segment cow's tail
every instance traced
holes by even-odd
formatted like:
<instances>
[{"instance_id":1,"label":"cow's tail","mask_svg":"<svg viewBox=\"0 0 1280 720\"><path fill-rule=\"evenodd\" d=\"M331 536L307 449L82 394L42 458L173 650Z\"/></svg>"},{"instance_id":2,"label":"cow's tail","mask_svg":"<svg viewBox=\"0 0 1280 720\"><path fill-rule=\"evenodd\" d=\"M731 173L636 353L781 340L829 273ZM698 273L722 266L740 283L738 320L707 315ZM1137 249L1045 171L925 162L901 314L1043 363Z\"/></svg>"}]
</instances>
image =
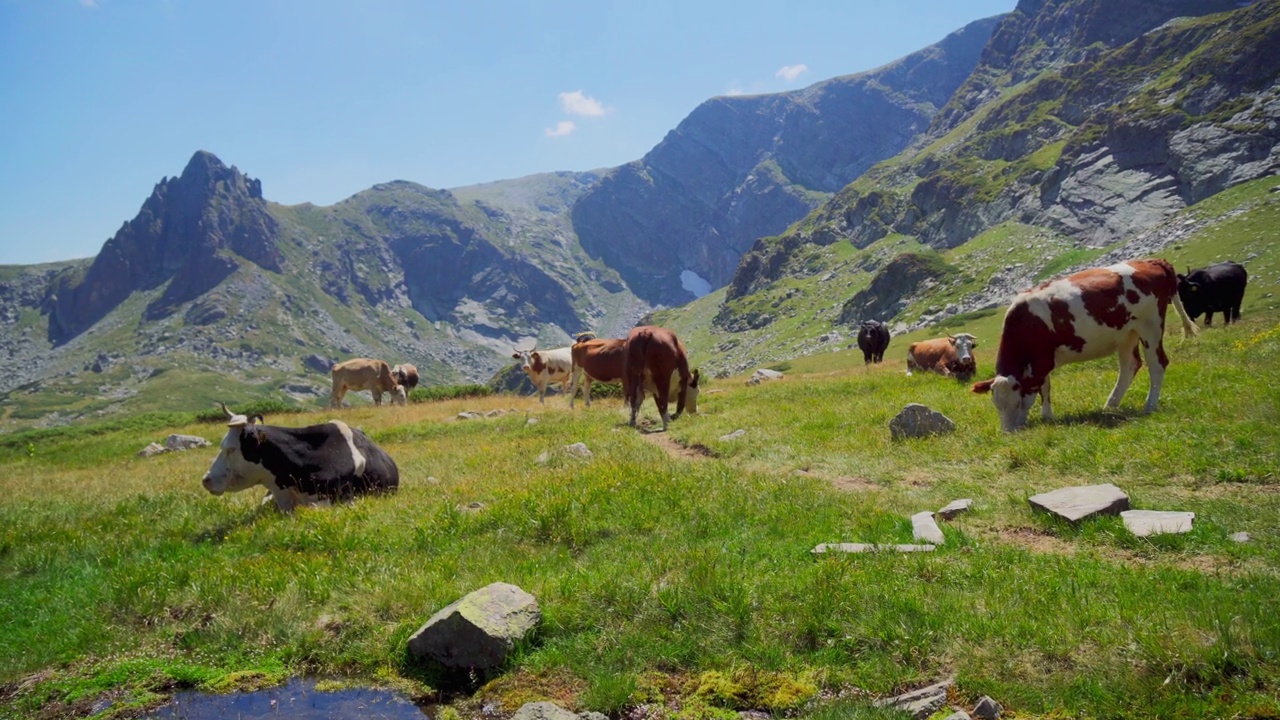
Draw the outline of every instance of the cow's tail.
<instances>
[{"instance_id":1,"label":"cow's tail","mask_svg":"<svg viewBox=\"0 0 1280 720\"><path fill-rule=\"evenodd\" d=\"M1190 318L1183 305L1176 288L1172 296L1172 303L1181 320L1184 334L1185 337L1189 338L1197 336L1199 331L1198 328Z\"/></svg>"}]
</instances>

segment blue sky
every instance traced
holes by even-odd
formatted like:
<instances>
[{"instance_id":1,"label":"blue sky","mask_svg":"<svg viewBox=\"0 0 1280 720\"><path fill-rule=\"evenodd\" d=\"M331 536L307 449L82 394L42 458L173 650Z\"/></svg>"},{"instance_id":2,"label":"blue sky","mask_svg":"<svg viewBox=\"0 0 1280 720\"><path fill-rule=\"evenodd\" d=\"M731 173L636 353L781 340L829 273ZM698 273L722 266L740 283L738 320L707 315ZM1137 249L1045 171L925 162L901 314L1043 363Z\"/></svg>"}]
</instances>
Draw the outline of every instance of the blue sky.
<instances>
[{"instance_id":1,"label":"blue sky","mask_svg":"<svg viewBox=\"0 0 1280 720\"><path fill-rule=\"evenodd\" d=\"M330 204L379 182L401 179L447 188L541 172L612 167L641 157L700 102L717 94L778 92L873 68L919 49L974 20L1012 10L1016 0L836 0L825 2L654 0L529 2L370 0L0 0L0 264L32 263L91 256L137 211L160 178L179 174L195 150L206 149L263 183L264 196L276 202Z\"/></svg>"}]
</instances>

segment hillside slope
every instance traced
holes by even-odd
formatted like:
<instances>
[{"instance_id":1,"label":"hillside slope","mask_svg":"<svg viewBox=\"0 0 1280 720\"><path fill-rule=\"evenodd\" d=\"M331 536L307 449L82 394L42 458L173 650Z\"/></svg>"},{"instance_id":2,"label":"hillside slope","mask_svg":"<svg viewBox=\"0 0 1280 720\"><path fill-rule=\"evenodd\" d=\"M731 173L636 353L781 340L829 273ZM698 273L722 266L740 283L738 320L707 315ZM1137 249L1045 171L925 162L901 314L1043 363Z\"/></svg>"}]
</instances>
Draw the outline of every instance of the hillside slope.
<instances>
[{"instance_id":1,"label":"hillside slope","mask_svg":"<svg viewBox=\"0 0 1280 720\"><path fill-rule=\"evenodd\" d=\"M638 295L655 304L678 304L693 298L698 278L717 289L729 281L742 253L759 237L778 233L879 161L894 155L928 127L931 119L969 75L998 18L974 21L936 44L877 69L824 81L798 91L767 95L716 97L701 104L643 158L608 172L573 207L572 222L585 250L618 270Z\"/></svg>"},{"instance_id":2,"label":"hillside slope","mask_svg":"<svg viewBox=\"0 0 1280 720\"><path fill-rule=\"evenodd\" d=\"M1065 0L1061 2L1024 2L998 26L979 66L922 138L901 154L871 169L782 235L759 240L743 258L714 316L719 331L758 330L782 314L812 315L814 305L829 324L813 326L809 340L872 316L900 321L904 328L1004 302L1045 267L1058 272L1115 248L1121 254L1151 252L1175 241L1177 227L1167 222L1175 213L1224 189L1280 171L1280 2L1264 2L1221 13L1219 3L1150 2L1139 6L1107 0ZM992 263L985 278L959 262L953 271L920 283L886 278L898 300L871 314L848 313L836 324L841 308L872 280L882 261L865 262L854 274L837 273L844 293L825 288L820 298L795 289L770 312L764 311L791 285L830 274L837 258L864 257L864 251L891 257L899 252L936 253L958 257L1004 251L1012 262ZM933 312L902 315L903 310L924 302ZM1200 17L1177 17L1194 10Z\"/></svg>"}]
</instances>

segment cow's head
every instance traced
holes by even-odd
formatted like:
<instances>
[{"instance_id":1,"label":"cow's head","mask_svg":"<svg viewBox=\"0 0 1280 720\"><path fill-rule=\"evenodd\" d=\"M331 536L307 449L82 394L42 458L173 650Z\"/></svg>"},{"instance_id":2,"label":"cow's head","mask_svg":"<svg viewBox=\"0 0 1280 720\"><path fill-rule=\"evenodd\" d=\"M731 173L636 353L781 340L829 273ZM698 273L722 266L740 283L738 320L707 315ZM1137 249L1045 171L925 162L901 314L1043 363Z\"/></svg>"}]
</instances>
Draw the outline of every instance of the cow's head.
<instances>
[{"instance_id":1,"label":"cow's head","mask_svg":"<svg viewBox=\"0 0 1280 720\"><path fill-rule=\"evenodd\" d=\"M393 388L391 392L391 401L393 405L405 406L407 403L407 393L404 385L397 383Z\"/></svg>"},{"instance_id":2,"label":"cow's head","mask_svg":"<svg viewBox=\"0 0 1280 720\"><path fill-rule=\"evenodd\" d=\"M1204 311L1205 300L1202 296L1204 277L1204 269L1188 270L1187 274L1176 274L1178 295L1187 313L1193 320L1199 317Z\"/></svg>"},{"instance_id":3,"label":"cow's head","mask_svg":"<svg viewBox=\"0 0 1280 720\"><path fill-rule=\"evenodd\" d=\"M971 390L976 393L991 393L993 402L998 412L1002 428L1006 432L1012 432L1025 426L1029 412L1039 388L1033 387L1025 380L1020 380L1011 376L998 375L994 379L975 383Z\"/></svg>"},{"instance_id":4,"label":"cow's head","mask_svg":"<svg viewBox=\"0 0 1280 720\"><path fill-rule=\"evenodd\" d=\"M516 349L513 353L512 357L517 360L521 360L521 368L524 372L532 377L541 373L547 367L540 353L535 349Z\"/></svg>"},{"instance_id":5,"label":"cow's head","mask_svg":"<svg viewBox=\"0 0 1280 720\"><path fill-rule=\"evenodd\" d=\"M245 490L254 486L274 482L274 475L263 466L245 458L243 445L248 444L256 447L262 443L263 428L256 423L262 416L249 417L230 412L223 403L222 408L228 419L228 431L221 443L218 454L202 481L205 488L214 495Z\"/></svg>"},{"instance_id":6,"label":"cow's head","mask_svg":"<svg viewBox=\"0 0 1280 720\"><path fill-rule=\"evenodd\" d=\"M963 364L973 364L975 361L972 354L972 350L978 346L976 337L967 333L961 333L953 336L948 334L948 339L951 345L955 348L956 354L957 362Z\"/></svg>"}]
</instances>

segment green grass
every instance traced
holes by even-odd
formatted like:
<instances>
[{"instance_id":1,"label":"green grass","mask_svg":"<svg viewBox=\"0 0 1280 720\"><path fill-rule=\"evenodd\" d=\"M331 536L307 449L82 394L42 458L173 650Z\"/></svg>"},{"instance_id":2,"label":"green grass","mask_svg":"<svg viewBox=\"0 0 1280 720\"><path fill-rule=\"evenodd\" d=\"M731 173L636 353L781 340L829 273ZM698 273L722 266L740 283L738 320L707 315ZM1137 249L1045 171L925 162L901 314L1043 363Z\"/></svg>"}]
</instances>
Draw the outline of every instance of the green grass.
<instances>
[{"instance_id":1,"label":"green grass","mask_svg":"<svg viewBox=\"0 0 1280 720\"><path fill-rule=\"evenodd\" d=\"M860 702L819 703L813 692L886 694L945 675L957 677L959 701L990 694L1019 716L1191 717L1274 714L1280 683L1280 580L1279 397L1270 380L1280 362L1280 313L1259 310L1231 329L1212 329L1193 342L1169 337L1171 364L1159 412L1139 415L1145 372L1116 415L1098 412L1115 376L1110 360L1071 366L1054 375L1058 421L1003 435L989 401L940 376L904 377L898 362L865 368L855 352L792 360L785 380L749 388L740 378L708 384L700 415L678 419L668 437L684 447L703 446L712 456L675 457L630 428L614 400L572 412L562 402L496 396L341 412L389 451L403 472L399 494L283 516L260 507L258 493L212 498L198 484L213 455L209 450L138 459L133 452L172 431L217 436L222 429L178 417L49 432L0 456L0 617L23 620L0 624L0 715L72 712L109 693L141 708L176 687L230 688L301 674L348 677L428 694L442 678L405 656L405 639L433 612L471 589L502 579L535 594L545 614L536 640L454 704L468 718L487 702L512 712L521 701L551 697L573 707L613 711L656 701L673 717L715 717L746 708L847 717L879 717ZM1196 532L1179 538L1134 539L1112 518L1062 526L1030 511L1025 497L1057 486L1112 481L1130 493L1135 507L1196 511ZM961 497L975 498L974 511L943 526L949 542L933 555L811 558L808 551L822 541L910 542L909 515ZM928 440L892 442L886 422L904 403L924 402L956 420L958 433ZM453 421L457 412L515 406L521 412L486 421ZM595 454L584 461L555 450L580 440ZM278 419L292 426L327 420L328 411ZM978 347L979 367L991 367L994 342ZM1254 538L1241 546L1226 536L1243 529ZM458 510L474 500L485 504L479 513ZM744 439L719 439L741 427Z\"/></svg>"}]
</instances>

